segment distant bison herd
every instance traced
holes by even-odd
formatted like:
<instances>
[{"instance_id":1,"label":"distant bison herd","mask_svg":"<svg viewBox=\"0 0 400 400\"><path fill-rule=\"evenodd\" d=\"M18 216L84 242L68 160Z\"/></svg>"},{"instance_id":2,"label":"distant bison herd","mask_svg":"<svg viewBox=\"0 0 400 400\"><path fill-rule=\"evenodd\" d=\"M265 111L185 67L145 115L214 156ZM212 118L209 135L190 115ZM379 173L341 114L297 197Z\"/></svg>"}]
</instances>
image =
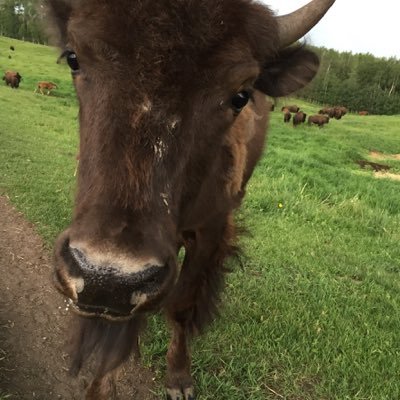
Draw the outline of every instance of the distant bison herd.
<instances>
[{"instance_id":1,"label":"distant bison herd","mask_svg":"<svg viewBox=\"0 0 400 400\"><path fill-rule=\"evenodd\" d=\"M319 111L319 114L326 115L328 115L329 118L334 118L338 120L339 120L346 114L348 110L345 107L341 106L337 106L335 107L330 107L324 108Z\"/></svg>"},{"instance_id":2,"label":"distant bison herd","mask_svg":"<svg viewBox=\"0 0 400 400\"><path fill-rule=\"evenodd\" d=\"M16 71L6 71L2 79L3 80L4 80L6 85L11 87L13 89L17 89L19 86L22 79L22 76ZM57 89L57 85L55 83L47 81L42 81L38 82L36 87L34 91L34 93L40 92L43 96L45 94L49 95L53 89Z\"/></svg>"},{"instance_id":3,"label":"distant bison herd","mask_svg":"<svg viewBox=\"0 0 400 400\"><path fill-rule=\"evenodd\" d=\"M11 87L13 89L17 89L22 81L22 77L18 71L8 70L4 74L2 78L6 85ZM57 89L57 85L55 83L48 81L38 81L34 93L40 92L43 95L49 95L53 89ZM9 47L10 51L15 51L15 46L11 45ZM9 54L8 58L11 59L11 57Z\"/></svg>"},{"instance_id":4,"label":"distant bison herd","mask_svg":"<svg viewBox=\"0 0 400 400\"><path fill-rule=\"evenodd\" d=\"M339 120L349 112L345 106L326 107L320 110L319 110L318 114L310 115L307 121L307 114L300 110L300 108L296 105L286 105L281 108L281 110L283 113L283 119L285 123L289 123L292 119L294 128L299 125L308 121L308 125L317 125L321 127L328 123L331 118ZM363 116L368 115L368 111L360 111L358 114Z\"/></svg>"}]
</instances>

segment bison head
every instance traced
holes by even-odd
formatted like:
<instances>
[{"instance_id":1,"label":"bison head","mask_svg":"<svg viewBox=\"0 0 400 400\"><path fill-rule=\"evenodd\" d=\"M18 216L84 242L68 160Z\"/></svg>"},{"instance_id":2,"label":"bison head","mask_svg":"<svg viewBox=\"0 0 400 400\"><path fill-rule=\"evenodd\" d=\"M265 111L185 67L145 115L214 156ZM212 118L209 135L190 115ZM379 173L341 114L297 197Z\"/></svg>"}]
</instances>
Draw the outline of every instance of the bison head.
<instances>
[{"instance_id":1,"label":"bison head","mask_svg":"<svg viewBox=\"0 0 400 400\"><path fill-rule=\"evenodd\" d=\"M289 46L305 34L326 12L334 0L315 0L295 13L276 18L267 7L248 0L160 1L48 0L60 43L71 69L79 102L80 139L78 181L72 223L58 238L55 250L55 279L58 289L72 300L78 313L90 316L95 315L110 319L126 319L137 313L162 306L168 299L181 273L177 257L180 248L192 249L203 236L205 228L238 205L244 193L244 187L262 151L268 112L263 96L285 96L302 87L314 77L318 67L318 59L313 53L300 46Z\"/></svg>"}]
</instances>

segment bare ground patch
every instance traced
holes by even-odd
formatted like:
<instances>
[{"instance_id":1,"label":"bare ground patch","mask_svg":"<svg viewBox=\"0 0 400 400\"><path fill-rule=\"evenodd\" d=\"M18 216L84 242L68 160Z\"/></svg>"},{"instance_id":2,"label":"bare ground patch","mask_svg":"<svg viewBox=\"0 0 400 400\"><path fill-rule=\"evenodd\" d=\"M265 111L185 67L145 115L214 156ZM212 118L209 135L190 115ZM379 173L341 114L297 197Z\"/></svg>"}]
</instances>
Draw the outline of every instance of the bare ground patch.
<instances>
[{"instance_id":1,"label":"bare ground patch","mask_svg":"<svg viewBox=\"0 0 400 400\"><path fill-rule=\"evenodd\" d=\"M28 400L52 400L56 399L75 400L83 398L83 392L90 381L90 373L82 374L78 380L68 376L69 360L65 348L71 317L61 296L56 292L51 283L51 258L45 249L41 240L32 226L13 208L5 197L0 196L0 390L12 395L9 399ZM157 399L150 390L154 389L152 372L142 367L134 367L131 362L125 369L118 384L119 400L133 399L148 400Z\"/></svg>"},{"instance_id":2,"label":"bare ground patch","mask_svg":"<svg viewBox=\"0 0 400 400\"><path fill-rule=\"evenodd\" d=\"M372 159L379 160L391 159L396 160L400 160L400 154L387 154L377 151L371 151L370 150L369 155Z\"/></svg>"},{"instance_id":3,"label":"bare ground patch","mask_svg":"<svg viewBox=\"0 0 400 400\"><path fill-rule=\"evenodd\" d=\"M400 181L400 174L396 174L387 172L380 171L376 171L375 173L374 171L374 177L381 179L389 179L393 180Z\"/></svg>"}]
</instances>

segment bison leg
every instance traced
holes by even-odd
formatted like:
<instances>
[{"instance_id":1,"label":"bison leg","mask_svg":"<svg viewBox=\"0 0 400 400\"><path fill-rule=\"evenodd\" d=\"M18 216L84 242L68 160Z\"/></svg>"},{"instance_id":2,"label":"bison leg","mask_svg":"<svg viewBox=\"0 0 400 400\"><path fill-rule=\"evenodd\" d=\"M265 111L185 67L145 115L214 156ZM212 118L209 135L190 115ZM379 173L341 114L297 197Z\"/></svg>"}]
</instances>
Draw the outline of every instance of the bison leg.
<instances>
[{"instance_id":1,"label":"bison leg","mask_svg":"<svg viewBox=\"0 0 400 400\"><path fill-rule=\"evenodd\" d=\"M194 393L193 380L191 376L191 358L189 344L189 335L185 328L185 324L176 321L172 321L173 330L171 340L167 354L167 375L166 384L167 398L171 400L194 400Z\"/></svg>"},{"instance_id":2,"label":"bison leg","mask_svg":"<svg viewBox=\"0 0 400 400\"><path fill-rule=\"evenodd\" d=\"M232 219L229 215L228 218L223 218L219 226L215 225L206 229L200 230L190 237L185 239L185 245L186 253L180 276L175 289L173 297L169 300L166 310L168 319L171 323L172 329L172 336L167 355L167 375L166 384L168 397L172 400L194 400L193 380L191 376L191 358L189 340L193 335L201 332L205 326L211 322L216 314L221 290L223 286L224 271L223 264L225 258L233 253L235 248L231 243L235 236Z\"/></svg>"}]
</instances>

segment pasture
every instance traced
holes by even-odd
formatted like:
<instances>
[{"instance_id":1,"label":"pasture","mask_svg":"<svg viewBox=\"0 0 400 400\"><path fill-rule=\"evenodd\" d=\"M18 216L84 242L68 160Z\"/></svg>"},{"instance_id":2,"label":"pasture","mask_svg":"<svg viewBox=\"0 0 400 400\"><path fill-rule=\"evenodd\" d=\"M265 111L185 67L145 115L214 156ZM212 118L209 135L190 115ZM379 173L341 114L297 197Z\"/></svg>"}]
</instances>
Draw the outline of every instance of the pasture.
<instances>
[{"instance_id":1,"label":"pasture","mask_svg":"<svg viewBox=\"0 0 400 400\"><path fill-rule=\"evenodd\" d=\"M346 115L341 121L332 120L322 128L301 125L294 129L291 123L285 126L280 108L287 99L281 99L276 111L272 113L267 149L249 184L244 205L236 217L248 232L240 241L243 252L239 263L232 263L221 310L221 316L205 335L195 340L193 353L194 375L200 400L222 399L246 400L285 399L391 400L400 398L400 202L399 197L400 181L386 177L377 178L371 169L360 169L357 160L374 161L379 151L380 163L390 166L394 177L400 174L400 142L399 131L400 117ZM51 48L0 37L0 70L16 69L23 77L19 90L12 90L0 81L0 194L7 194L15 206L35 225L50 249L55 236L69 221L74 190L77 146L77 105L67 65L56 65L58 53ZM153 317L142 340L143 363L152 367L162 382L168 338L167 329L159 317ZM36 81L50 80L59 86L49 97L33 93ZM322 106L288 98L287 104L296 103L309 115L318 111ZM16 46L11 60L5 56L10 45Z\"/></svg>"}]
</instances>

